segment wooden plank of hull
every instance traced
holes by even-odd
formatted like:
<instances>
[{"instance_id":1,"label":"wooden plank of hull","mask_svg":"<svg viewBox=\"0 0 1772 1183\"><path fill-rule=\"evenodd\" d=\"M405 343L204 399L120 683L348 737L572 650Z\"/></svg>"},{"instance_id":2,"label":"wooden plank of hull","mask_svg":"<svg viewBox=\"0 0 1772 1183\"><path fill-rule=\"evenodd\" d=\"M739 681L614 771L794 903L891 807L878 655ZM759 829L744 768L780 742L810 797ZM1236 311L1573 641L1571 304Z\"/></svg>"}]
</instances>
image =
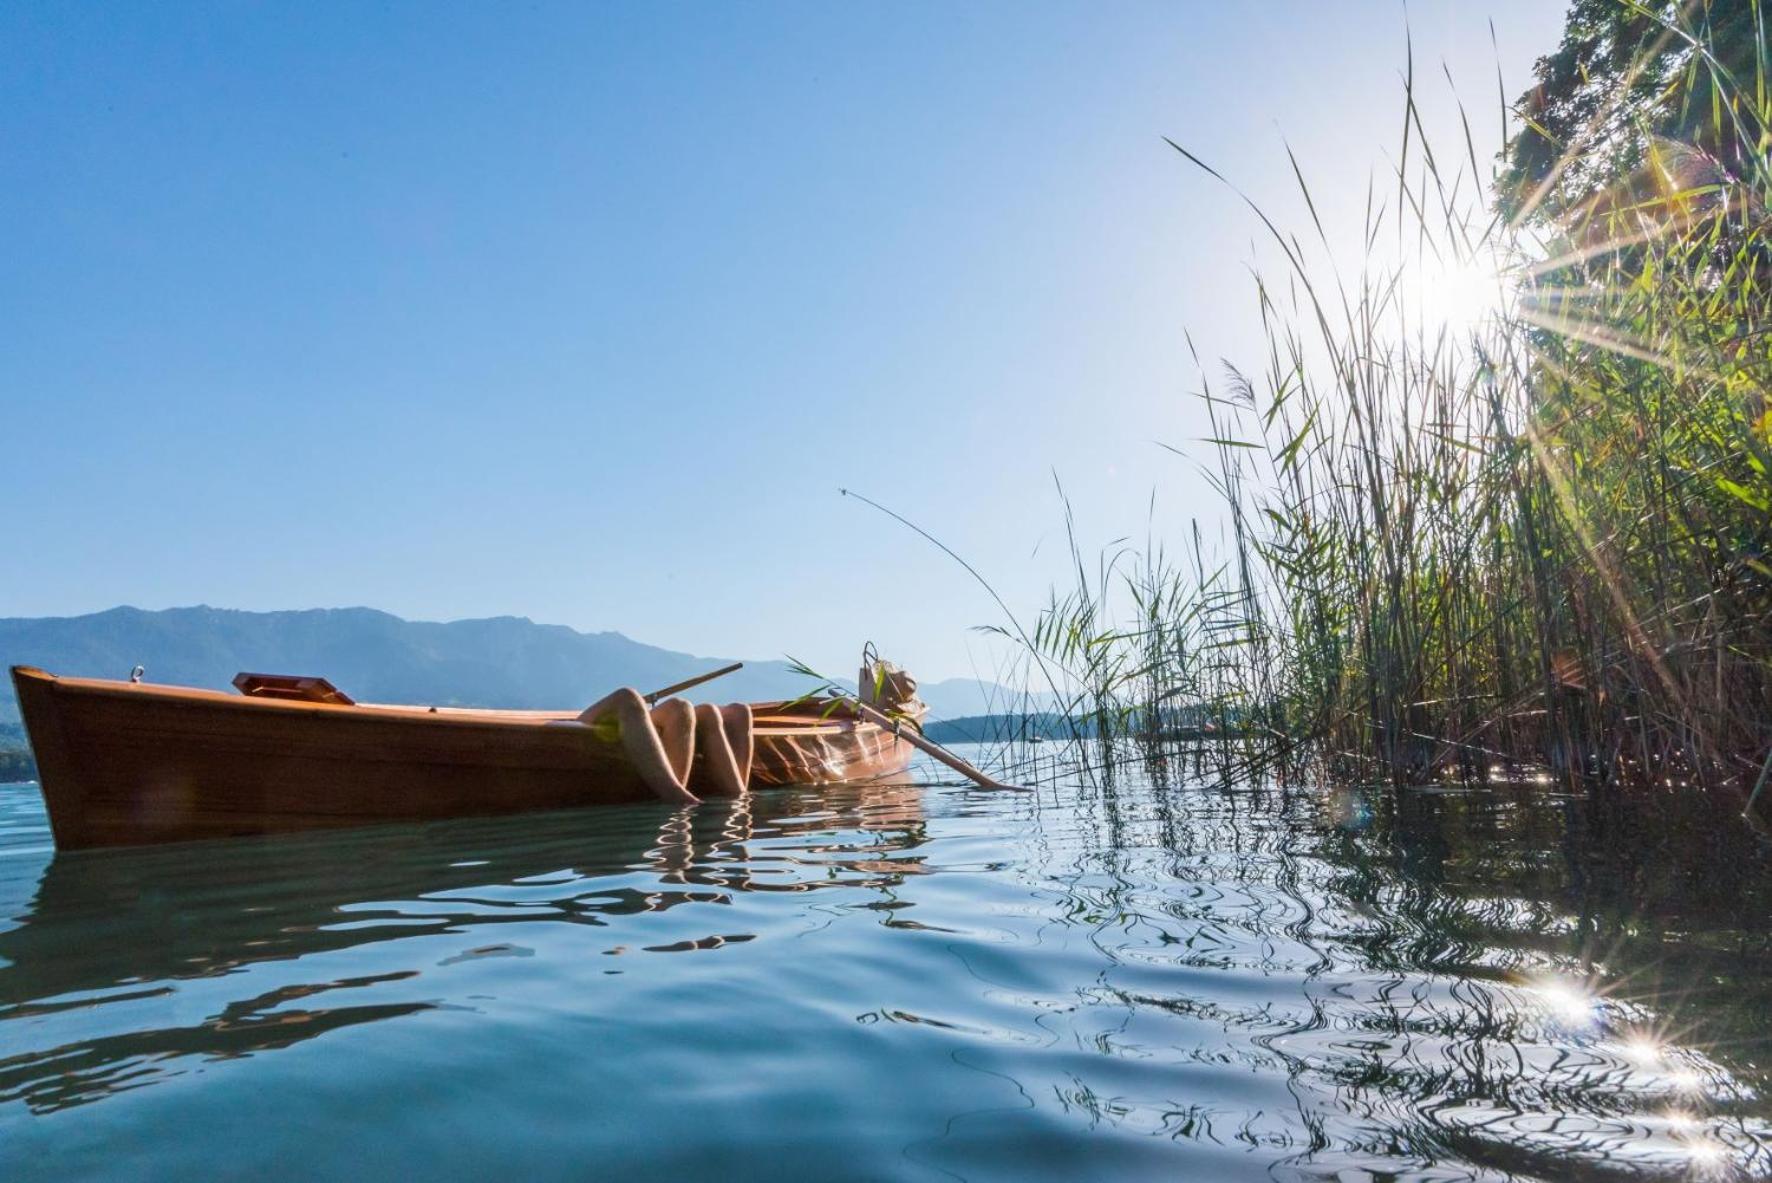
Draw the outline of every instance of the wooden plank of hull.
<instances>
[{"instance_id":1,"label":"wooden plank of hull","mask_svg":"<svg viewBox=\"0 0 1772 1183\"><path fill-rule=\"evenodd\" d=\"M772 713L781 704L757 704L753 734L754 750L750 781L757 786L816 785L879 779L902 773L916 753L914 747L890 732L849 715L824 716L825 704L814 702L785 713ZM911 719L920 723L924 711L919 703Z\"/></svg>"},{"instance_id":2,"label":"wooden plank of hull","mask_svg":"<svg viewBox=\"0 0 1772 1183\"><path fill-rule=\"evenodd\" d=\"M63 850L510 813L653 798L619 748L588 727L553 725L545 720L405 709L380 710L235 697L205 691L53 677L23 668L14 672L20 707L39 758L41 780L57 846Z\"/></svg>"}]
</instances>

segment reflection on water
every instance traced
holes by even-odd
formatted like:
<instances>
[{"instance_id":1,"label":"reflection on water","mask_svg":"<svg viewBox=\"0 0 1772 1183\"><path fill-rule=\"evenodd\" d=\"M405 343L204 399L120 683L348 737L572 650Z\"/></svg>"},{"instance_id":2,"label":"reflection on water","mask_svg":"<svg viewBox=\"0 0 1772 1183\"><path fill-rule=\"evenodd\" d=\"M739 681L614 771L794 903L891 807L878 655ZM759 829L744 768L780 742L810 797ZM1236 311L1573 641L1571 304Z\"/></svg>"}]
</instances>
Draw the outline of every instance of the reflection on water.
<instances>
[{"instance_id":1,"label":"reflection on water","mask_svg":"<svg viewBox=\"0 0 1772 1183\"><path fill-rule=\"evenodd\" d=\"M1125 1178L1772 1178L1772 860L1752 834L1686 799L1604 806L1534 790L1357 792L1091 790L1059 783L1030 798L943 787L779 792L684 811L651 806L53 858L35 788L0 787L0 1168L8 1178L96 1175L322 1177Z\"/></svg>"}]
</instances>

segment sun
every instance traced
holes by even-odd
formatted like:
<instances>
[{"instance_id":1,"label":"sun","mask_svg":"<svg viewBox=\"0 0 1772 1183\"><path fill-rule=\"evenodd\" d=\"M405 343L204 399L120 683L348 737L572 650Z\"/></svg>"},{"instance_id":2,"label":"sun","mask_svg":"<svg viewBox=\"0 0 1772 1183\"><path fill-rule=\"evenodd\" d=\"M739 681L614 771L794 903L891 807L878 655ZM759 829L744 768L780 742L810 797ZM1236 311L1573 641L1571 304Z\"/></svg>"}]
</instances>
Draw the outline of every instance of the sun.
<instances>
[{"instance_id":1,"label":"sun","mask_svg":"<svg viewBox=\"0 0 1772 1183\"><path fill-rule=\"evenodd\" d=\"M1518 288L1510 269L1498 255L1484 249L1459 258L1425 259L1405 276L1401 312L1412 334L1418 331L1431 341L1443 335L1461 342L1503 321L1512 313Z\"/></svg>"}]
</instances>

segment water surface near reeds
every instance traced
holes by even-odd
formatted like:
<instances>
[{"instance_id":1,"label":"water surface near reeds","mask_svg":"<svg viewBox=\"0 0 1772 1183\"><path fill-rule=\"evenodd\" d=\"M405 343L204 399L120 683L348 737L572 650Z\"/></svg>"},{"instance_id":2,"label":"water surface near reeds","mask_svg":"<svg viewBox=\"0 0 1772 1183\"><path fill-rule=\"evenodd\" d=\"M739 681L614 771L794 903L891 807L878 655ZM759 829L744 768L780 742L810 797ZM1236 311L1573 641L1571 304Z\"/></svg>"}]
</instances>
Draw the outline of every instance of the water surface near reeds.
<instances>
[{"instance_id":1,"label":"water surface near reeds","mask_svg":"<svg viewBox=\"0 0 1772 1183\"><path fill-rule=\"evenodd\" d=\"M950 785L766 793L686 811L640 806L273 840L54 856L35 786L0 786L0 1174L7 1178L855 1179L1724 1178L1772 1175L1772 860L1754 836L1688 794L1600 805L1534 788L1305 791L1086 787L1059 774L1033 796L989 795Z\"/></svg>"}]
</instances>

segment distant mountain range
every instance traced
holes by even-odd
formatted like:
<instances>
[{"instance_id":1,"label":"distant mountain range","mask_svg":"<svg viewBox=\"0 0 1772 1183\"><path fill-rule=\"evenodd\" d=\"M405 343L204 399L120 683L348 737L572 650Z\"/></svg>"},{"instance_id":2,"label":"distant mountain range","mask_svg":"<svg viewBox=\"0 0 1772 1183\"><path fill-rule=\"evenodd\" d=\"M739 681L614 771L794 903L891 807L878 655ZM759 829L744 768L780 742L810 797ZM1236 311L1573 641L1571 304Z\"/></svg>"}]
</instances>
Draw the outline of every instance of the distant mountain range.
<instances>
[{"instance_id":1,"label":"distant mountain range","mask_svg":"<svg viewBox=\"0 0 1772 1183\"><path fill-rule=\"evenodd\" d=\"M239 670L321 676L360 701L537 709L588 705L619 685L654 690L718 667L732 659L695 656L639 643L615 632L586 633L513 616L439 623L410 621L370 608L251 612L201 606L153 611L122 607L84 616L53 618L0 618L0 665L30 664L60 675L126 678L135 665L145 666L147 681L225 689ZM758 661L685 696L718 701L792 698L816 686L781 661ZM975 716L1005 709L1012 696L1000 686L969 679L953 679L920 686L933 718ZM10 679L0 689L0 728L20 719Z\"/></svg>"}]
</instances>

